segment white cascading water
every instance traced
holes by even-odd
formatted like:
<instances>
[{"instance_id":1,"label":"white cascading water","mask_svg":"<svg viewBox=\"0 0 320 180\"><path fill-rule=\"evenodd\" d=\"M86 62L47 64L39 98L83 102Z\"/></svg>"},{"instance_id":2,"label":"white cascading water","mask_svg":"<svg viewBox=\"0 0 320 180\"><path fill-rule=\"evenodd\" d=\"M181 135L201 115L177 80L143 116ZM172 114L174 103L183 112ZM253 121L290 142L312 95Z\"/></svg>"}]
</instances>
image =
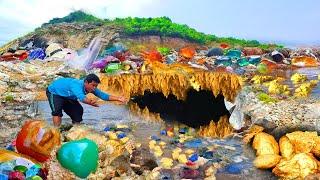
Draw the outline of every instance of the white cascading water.
<instances>
[{"instance_id":1,"label":"white cascading water","mask_svg":"<svg viewBox=\"0 0 320 180\"><path fill-rule=\"evenodd\" d=\"M68 61L68 64L73 68L88 71L90 68L93 62L94 62L98 55L102 46L101 43L101 38L99 37L95 37L90 43L88 48L85 48L80 55L79 55L72 60Z\"/></svg>"}]
</instances>

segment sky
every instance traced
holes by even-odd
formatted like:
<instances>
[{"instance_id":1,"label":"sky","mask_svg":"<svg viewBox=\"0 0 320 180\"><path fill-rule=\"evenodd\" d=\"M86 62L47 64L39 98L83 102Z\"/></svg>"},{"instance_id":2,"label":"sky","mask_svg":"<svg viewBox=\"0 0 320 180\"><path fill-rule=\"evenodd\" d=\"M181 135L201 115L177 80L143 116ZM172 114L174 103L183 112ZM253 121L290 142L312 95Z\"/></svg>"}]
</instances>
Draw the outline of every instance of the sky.
<instances>
[{"instance_id":1,"label":"sky","mask_svg":"<svg viewBox=\"0 0 320 180\"><path fill-rule=\"evenodd\" d=\"M109 0L15 0L0 0L0 45L31 32L42 24L56 17L63 17L76 10L83 10L97 17L105 19L113 19L117 17L155 17L168 16L174 23L184 24L206 34L213 34L220 37L232 37L251 40L254 39L268 43L279 43L289 46L320 45L320 13L319 9L320 5L320 0L213 0Z\"/></svg>"}]
</instances>

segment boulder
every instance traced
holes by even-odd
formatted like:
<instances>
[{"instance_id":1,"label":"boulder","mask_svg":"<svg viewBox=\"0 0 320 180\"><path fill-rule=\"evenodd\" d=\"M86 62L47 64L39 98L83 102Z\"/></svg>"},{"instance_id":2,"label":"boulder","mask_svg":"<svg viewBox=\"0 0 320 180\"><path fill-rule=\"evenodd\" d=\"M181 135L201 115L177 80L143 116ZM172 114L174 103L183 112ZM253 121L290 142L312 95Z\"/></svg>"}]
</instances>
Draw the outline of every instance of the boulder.
<instances>
[{"instance_id":1,"label":"boulder","mask_svg":"<svg viewBox=\"0 0 320 180\"><path fill-rule=\"evenodd\" d=\"M207 55L208 57L215 56L222 56L223 54L223 50L220 48L212 48L208 51Z\"/></svg>"},{"instance_id":2,"label":"boulder","mask_svg":"<svg viewBox=\"0 0 320 180\"><path fill-rule=\"evenodd\" d=\"M244 47L242 51L243 52L245 56L260 55L264 54L263 53L263 50L257 47Z\"/></svg>"},{"instance_id":3,"label":"boulder","mask_svg":"<svg viewBox=\"0 0 320 180\"><path fill-rule=\"evenodd\" d=\"M158 166L156 159L152 153L148 150L145 148L139 148L141 149L134 150L131 155L130 160L131 166L133 170L136 174L140 175L145 171L143 170L148 170L152 171L154 168Z\"/></svg>"}]
</instances>

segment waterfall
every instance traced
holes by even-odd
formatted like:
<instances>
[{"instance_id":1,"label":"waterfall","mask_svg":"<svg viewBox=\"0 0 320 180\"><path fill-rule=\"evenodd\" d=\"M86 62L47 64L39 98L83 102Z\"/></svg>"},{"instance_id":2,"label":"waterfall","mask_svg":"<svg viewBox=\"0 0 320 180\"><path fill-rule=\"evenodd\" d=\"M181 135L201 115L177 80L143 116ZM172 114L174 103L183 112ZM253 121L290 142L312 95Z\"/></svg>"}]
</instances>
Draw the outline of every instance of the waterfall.
<instances>
[{"instance_id":1,"label":"waterfall","mask_svg":"<svg viewBox=\"0 0 320 180\"><path fill-rule=\"evenodd\" d=\"M90 42L89 47L85 48L80 55L79 55L72 60L68 61L68 64L73 68L77 69L84 70L87 72L90 68L92 64L97 57L99 53L102 46L100 37L96 37Z\"/></svg>"}]
</instances>

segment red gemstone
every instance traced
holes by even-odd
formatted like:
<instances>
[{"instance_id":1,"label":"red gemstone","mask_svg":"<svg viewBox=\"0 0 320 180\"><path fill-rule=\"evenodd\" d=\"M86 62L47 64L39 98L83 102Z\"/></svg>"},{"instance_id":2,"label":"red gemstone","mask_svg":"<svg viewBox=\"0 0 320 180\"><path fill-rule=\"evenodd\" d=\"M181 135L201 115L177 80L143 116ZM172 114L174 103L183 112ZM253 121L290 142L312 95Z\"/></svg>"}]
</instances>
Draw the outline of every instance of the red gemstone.
<instances>
[{"instance_id":1,"label":"red gemstone","mask_svg":"<svg viewBox=\"0 0 320 180\"><path fill-rule=\"evenodd\" d=\"M12 171L14 172L10 172L8 176L8 179L11 180L25 180L25 177L23 173L19 171Z\"/></svg>"}]
</instances>

